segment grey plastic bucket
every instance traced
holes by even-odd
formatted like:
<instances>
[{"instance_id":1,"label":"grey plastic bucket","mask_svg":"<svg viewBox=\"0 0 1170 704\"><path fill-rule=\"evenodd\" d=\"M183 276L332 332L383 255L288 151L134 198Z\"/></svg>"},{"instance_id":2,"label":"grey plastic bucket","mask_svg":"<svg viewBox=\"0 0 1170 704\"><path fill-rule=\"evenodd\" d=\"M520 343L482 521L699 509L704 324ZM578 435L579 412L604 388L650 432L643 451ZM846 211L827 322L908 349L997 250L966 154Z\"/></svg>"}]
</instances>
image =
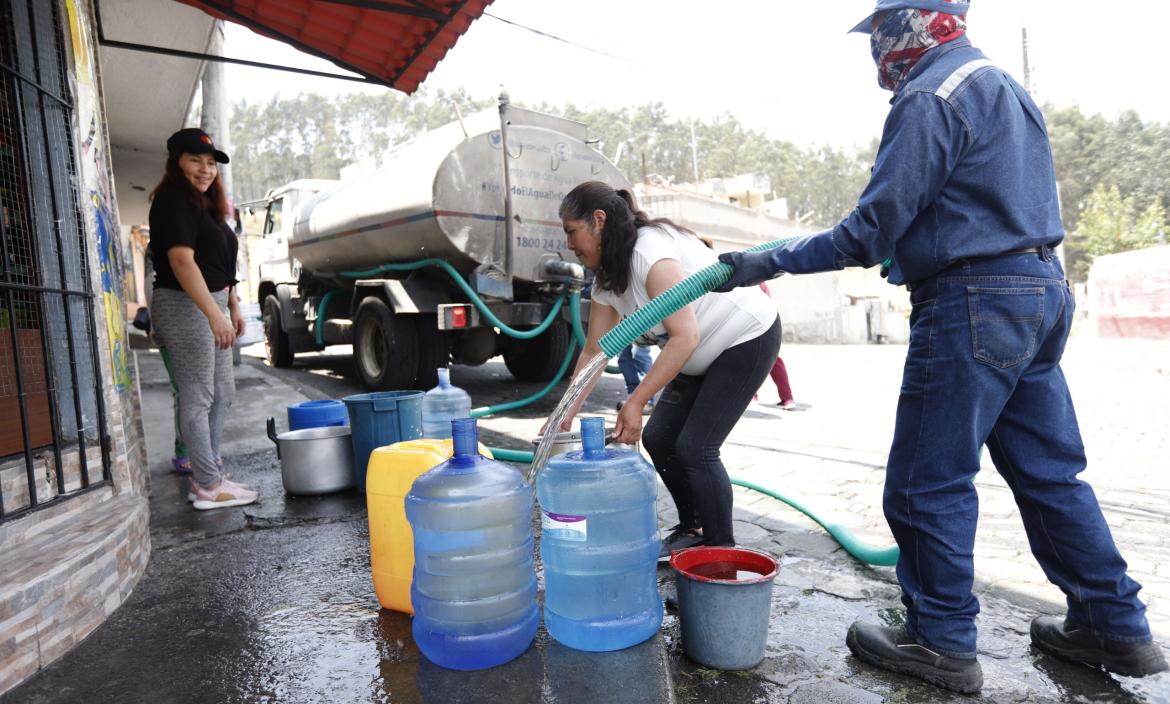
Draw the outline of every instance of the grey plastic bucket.
<instances>
[{"instance_id":1,"label":"grey plastic bucket","mask_svg":"<svg viewBox=\"0 0 1170 704\"><path fill-rule=\"evenodd\" d=\"M696 547L673 552L670 562L675 572L684 653L691 659L704 666L724 670L742 670L754 667L764 659L770 616L772 585L779 566L774 558L759 551L730 547Z\"/></svg>"}]
</instances>

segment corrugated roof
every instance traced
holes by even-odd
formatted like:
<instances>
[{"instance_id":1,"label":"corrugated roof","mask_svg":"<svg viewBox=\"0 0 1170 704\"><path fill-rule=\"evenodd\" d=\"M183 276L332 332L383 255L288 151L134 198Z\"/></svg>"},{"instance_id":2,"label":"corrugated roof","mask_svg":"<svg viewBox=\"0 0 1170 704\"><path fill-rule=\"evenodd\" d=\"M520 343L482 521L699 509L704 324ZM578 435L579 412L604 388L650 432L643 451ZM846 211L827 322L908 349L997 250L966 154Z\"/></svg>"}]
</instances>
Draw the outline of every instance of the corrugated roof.
<instances>
[{"instance_id":1,"label":"corrugated roof","mask_svg":"<svg viewBox=\"0 0 1170 704\"><path fill-rule=\"evenodd\" d=\"M368 78L409 94L415 90L492 0L290 0L177 0L219 18L231 21L325 59Z\"/></svg>"}]
</instances>

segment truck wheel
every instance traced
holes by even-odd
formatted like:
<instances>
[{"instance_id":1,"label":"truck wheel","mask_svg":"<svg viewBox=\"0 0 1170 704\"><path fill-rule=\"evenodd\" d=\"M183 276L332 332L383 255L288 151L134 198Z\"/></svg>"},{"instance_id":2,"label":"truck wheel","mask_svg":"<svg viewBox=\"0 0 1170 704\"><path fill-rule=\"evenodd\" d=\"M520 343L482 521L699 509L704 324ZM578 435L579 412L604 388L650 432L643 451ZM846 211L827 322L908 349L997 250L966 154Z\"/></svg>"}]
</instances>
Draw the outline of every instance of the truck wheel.
<instances>
[{"instance_id":1,"label":"truck wheel","mask_svg":"<svg viewBox=\"0 0 1170 704\"><path fill-rule=\"evenodd\" d=\"M382 299L371 296L364 299L359 305L355 319L353 342L355 365L365 387L372 390L412 390L417 371L419 351L415 322L403 316L396 315Z\"/></svg>"},{"instance_id":2,"label":"truck wheel","mask_svg":"<svg viewBox=\"0 0 1170 704\"><path fill-rule=\"evenodd\" d=\"M509 346L503 355L507 369L517 380L536 382L551 380L559 368L572 341L572 333L569 324L563 321L556 321L542 334L531 340L509 340ZM571 373L572 362L569 368Z\"/></svg>"},{"instance_id":3,"label":"truck wheel","mask_svg":"<svg viewBox=\"0 0 1170 704\"><path fill-rule=\"evenodd\" d=\"M429 389L438 385L437 368L448 366L451 359L448 334L438 329L437 314L417 314L415 319L419 353L419 361L414 388Z\"/></svg>"},{"instance_id":4,"label":"truck wheel","mask_svg":"<svg viewBox=\"0 0 1170 704\"><path fill-rule=\"evenodd\" d=\"M283 368L292 367L294 356L288 334L282 327L279 299L275 295L270 295L265 298L263 307L262 318L265 340L266 355L268 362L274 367Z\"/></svg>"}]
</instances>

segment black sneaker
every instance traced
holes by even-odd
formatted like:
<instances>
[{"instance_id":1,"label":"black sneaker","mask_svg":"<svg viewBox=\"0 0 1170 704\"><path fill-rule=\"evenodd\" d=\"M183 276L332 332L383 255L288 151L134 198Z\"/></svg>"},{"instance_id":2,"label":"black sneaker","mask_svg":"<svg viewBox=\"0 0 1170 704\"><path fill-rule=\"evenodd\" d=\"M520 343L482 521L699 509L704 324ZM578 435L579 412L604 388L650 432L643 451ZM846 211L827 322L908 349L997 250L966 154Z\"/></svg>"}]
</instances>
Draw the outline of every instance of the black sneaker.
<instances>
[{"instance_id":1,"label":"black sneaker","mask_svg":"<svg viewBox=\"0 0 1170 704\"><path fill-rule=\"evenodd\" d=\"M1167 671L1167 663L1160 648L1154 643L1137 644L1107 640L1094 635L1088 628L1071 623L1059 617L1041 616L1031 622L1031 640L1034 646L1043 652L1062 659L1094 667L1100 667L1110 672L1129 677L1141 677Z\"/></svg>"},{"instance_id":2,"label":"black sneaker","mask_svg":"<svg viewBox=\"0 0 1170 704\"><path fill-rule=\"evenodd\" d=\"M669 560L673 551L696 546L703 542L703 536L695 534L688 528L684 528L681 524L677 524L662 542L658 560Z\"/></svg>"},{"instance_id":3,"label":"black sneaker","mask_svg":"<svg viewBox=\"0 0 1170 704\"><path fill-rule=\"evenodd\" d=\"M983 681L981 667L976 659L963 659L945 656L919 644L910 637L903 627L893 628L857 622L852 625L848 632L846 642L851 652L862 661L889 671L912 676L938 686L964 694L973 694L981 689Z\"/></svg>"}]
</instances>

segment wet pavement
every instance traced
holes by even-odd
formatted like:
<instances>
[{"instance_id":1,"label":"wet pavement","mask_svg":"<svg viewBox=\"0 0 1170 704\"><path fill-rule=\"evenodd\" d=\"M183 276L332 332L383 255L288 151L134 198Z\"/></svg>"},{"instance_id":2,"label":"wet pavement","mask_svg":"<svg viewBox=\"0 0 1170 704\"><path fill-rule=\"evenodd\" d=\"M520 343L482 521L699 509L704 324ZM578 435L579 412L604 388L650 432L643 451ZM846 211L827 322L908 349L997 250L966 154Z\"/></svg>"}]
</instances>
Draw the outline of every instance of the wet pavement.
<instances>
[{"instance_id":1,"label":"wet pavement","mask_svg":"<svg viewBox=\"0 0 1170 704\"><path fill-rule=\"evenodd\" d=\"M669 608L663 628L651 641L617 653L584 653L561 646L541 630L533 647L511 663L482 672L453 672L431 665L413 645L408 616L379 609L370 584L368 530L363 499L351 493L309 498L284 495L275 454L263 431L263 419L305 398L333 398L358 391L344 355L310 356L291 370L271 370L248 358L237 373L239 390L225 444L225 460L234 479L259 486L264 500L258 506L198 513L185 504L183 482L170 472L170 399L157 354L138 352L152 476L151 519L153 551L149 567L128 601L79 647L0 700L15 702L601 702L1170 702L1170 675L1144 679L1115 678L1035 653L1028 642L1028 622L1038 613L1059 613L1058 595L1031 580L1008 524L1010 511L1000 511L993 476L977 480L991 527L981 531L978 551L994 568L979 574L981 660L986 682L981 696L965 697L865 666L847 653L844 632L858 618L896 623L902 616L892 569L865 567L847 555L810 520L771 498L736 488L736 532L739 542L771 552L782 560L773 595L765 661L748 672L723 672L697 666L683 655L677 612ZM813 406L800 414L772 408L774 390L768 384L725 448L729 466L825 508L875 544L890 541L880 524L880 457L894 396L883 397L876 412L856 399L896 391L899 347L814 348L791 346L784 353L799 399ZM1097 486L1104 504L1135 508L1114 529L1143 534L1131 542L1118 536L1124 553L1139 552L1144 584L1157 597L1170 565L1164 476L1153 477L1142 462L1157 461L1158 443L1167 443L1153 399L1170 381L1157 355L1133 357L1110 348L1078 350L1071 348L1105 385L1133 371L1145 380L1137 399L1084 421L1090 451L1125 460L1110 486ZM532 407L482 421L481 440L490 445L530 450L529 440L558 397L556 392ZM497 360L477 369L455 368L454 379L480 406L529 394L541 385L515 383ZM610 415L623 392L619 377L606 376L584 411ZM832 388L826 370L850 364L861 376ZM1151 616L1158 639L1166 643L1164 602L1151 601ZM1104 450L1092 443L1140 432L1144 448L1117 441ZM673 576L665 566L658 571L662 594L673 596ZM660 519L666 526L674 514L660 487ZM1113 359L1114 378L1102 363Z\"/></svg>"}]
</instances>

